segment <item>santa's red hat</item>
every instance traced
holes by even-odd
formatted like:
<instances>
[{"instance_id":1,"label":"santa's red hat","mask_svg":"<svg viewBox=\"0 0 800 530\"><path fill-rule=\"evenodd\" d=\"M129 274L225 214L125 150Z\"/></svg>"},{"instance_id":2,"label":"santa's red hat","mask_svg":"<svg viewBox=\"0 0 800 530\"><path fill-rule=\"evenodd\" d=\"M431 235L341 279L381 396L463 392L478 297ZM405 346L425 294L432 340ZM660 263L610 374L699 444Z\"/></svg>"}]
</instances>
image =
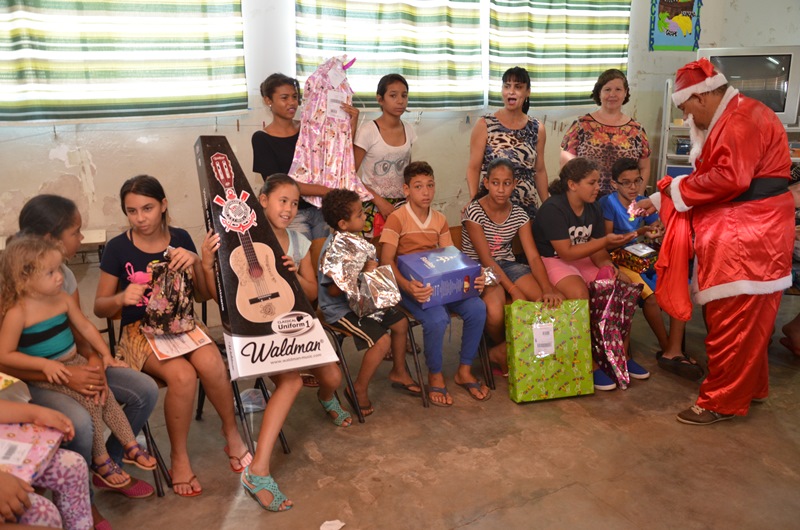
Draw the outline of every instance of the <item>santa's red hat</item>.
<instances>
[{"instance_id":1,"label":"santa's red hat","mask_svg":"<svg viewBox=\"0 0 800 530\"><path fill-rule=\"evenodd\" d=\"M726 84L727 80L723 74L717 72L712 64L705 57L687 64L679 69L676 74L674 90L672 96L673 103L677 106L682 104L689 99L692 95L709 92Z\"/></svg>"}]
</instances>

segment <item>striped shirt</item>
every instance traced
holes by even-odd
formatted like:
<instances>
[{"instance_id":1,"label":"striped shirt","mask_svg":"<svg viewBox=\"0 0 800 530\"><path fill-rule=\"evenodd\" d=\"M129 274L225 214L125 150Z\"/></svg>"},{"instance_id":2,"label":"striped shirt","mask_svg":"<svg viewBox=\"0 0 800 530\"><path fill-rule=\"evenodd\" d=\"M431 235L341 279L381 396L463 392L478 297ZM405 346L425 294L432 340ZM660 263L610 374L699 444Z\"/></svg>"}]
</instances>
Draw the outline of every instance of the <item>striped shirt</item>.
<instances>
[{"instance_id":1,"label":"striped shirt","mask_svg":"<svg viewBox=\"0 0 800 530\"><path fill-rule=\"evenodd\" d=\"M479 258L466 228L466 222L474 222L482 227L492 257L495 261L502 260L515 261L512 245L512 240L522 226L529 222L529 218L525 210L516 204L512 204L512 208L506 220L499 224L492 221L483 208L479 201L472 201L465 212L462 221L462 251L474 260L479 261Z\"/></svg>"}]
</instances>

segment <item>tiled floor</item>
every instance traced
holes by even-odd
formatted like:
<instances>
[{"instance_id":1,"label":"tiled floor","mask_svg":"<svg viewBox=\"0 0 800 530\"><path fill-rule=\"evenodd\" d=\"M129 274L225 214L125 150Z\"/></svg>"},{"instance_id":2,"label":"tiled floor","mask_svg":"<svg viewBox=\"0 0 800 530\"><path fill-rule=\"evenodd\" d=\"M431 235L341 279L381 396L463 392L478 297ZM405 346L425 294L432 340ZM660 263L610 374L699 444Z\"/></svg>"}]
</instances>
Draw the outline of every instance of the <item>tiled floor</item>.
<instances>
[{"instance_id":1,"label":"tiled floor","mask_svg":"<svg viewBox=\"0 0 800 530\"><path fill-rule=\"evenodd\" d=\"M454 408L421 408L419 400L391 389L386 379L390 364L381 367L371 389L376 412L365 422L343 430L327 420L311 389L303 389L284 428L293 452L287 456L277 448L272 460L272 474L296 505L289 513L266 513L244 494L223 453L218 420L208 403L204 421L193 423L189 448L204 494L188 500L168 492L165 498L131 500L106 492L97 492L95 501L117 530L152 528L246 528L315 529L331 519L346 522L346 529L421 528L439 529L462 528L797 528L800 514L800 359L793 358L776 340L770 348L771 393L768 402L753 406L748 417L705 427L686 426L675 421L675 413L692 404L699 385L658 370L654 357L654 339L639 313L634 324L633 344L640 362L654 373L650 380L633 382L630 388L583 397L522 405L511 403L503 380L489 402L477 403L450 382L456 401ZM687 334L688 349L703 359L703 326L697 311ZM460 322L455 324L446 352L448 382L455 367ZM168 454L169 446L160 405L150 420L161 447ZM784 298L778 321L779 326L800 311L800 296ZM357 369L360 357L348 346L351 368ZM84 308L90 307L91 293L84 293ZM149 474L135 470L134 475L150 480Z\"/></svg>"}]
</instances>

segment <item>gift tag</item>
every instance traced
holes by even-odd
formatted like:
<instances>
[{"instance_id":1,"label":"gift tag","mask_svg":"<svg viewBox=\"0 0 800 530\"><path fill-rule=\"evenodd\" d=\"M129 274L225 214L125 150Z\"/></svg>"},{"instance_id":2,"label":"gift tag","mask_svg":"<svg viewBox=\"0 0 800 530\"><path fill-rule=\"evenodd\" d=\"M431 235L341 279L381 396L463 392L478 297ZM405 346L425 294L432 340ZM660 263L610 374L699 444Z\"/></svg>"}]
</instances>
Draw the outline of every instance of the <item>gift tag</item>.
<instances>
[{"instance_id":1,"label":"gift tag","mask_svg":"<svg viewBox=\"0 0 800 530\"><path fill-rule=\"evenodd\" d=\"M343 103L347 103L347 95L342 92L330 91L327 93L326 112L326 117L343 120L349 119L349 115L344 110L341 106Z\"/></svg>"},{"instance_id":2,"label":"gift tag","mask_svg":"<svg viewBox=\"0 0 800 530\"><path fill-rule=\"evenodd\" d=\"M624 247L626 251L627 251L636 256L643 258L647 257L656 253L656 251L652 248L647 245L640 243L635 244Z\"/></svg>"},{"instance_id":3,"label":"gift tag","mask_svg":"<svg viewBox=\"0 0 800 530\"><path fill-rule=\"evenodd\" d=\"M335 89L339 87L345 79L346 75L343 68L337 65L333 67L329 70L327 74L328 80L331 84L331 86Z\"/></svg>"},{"instance_id":4,"label":"gift tag","mask_svg":"<svg viewBox=\"0 0 800 530\"><path fill-rule=\"evenodd\" d=\"M552 323L536 323L532 325L534 342L534 354L536 358L541 358L555 354L554 341L554 329Z\"/></svg>"}]
</instances>

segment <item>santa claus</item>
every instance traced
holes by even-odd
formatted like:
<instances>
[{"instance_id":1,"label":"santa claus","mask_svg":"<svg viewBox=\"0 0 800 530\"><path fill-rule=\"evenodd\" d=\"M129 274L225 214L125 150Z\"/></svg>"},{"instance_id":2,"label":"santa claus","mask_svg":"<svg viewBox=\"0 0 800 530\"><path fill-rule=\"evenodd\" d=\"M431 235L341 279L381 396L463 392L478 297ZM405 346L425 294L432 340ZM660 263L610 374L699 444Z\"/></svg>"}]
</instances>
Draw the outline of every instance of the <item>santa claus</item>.
<instances>
[{"instance_id":1,"label":"santa claus","mask_svg":"<svg viewBox=\"0 0 800 530\"><path fill-rule=\"evenodd\" d=\"M672 98L690 127L692 146L690 158L694 171L676 178L661 191L673 201L675 210L686 213L690 220L695 256L691 286L694 302L702 305L708 333L705 341L708 360L708 376L702 384L696 404L678 414L678 422L704 426L747 413L751 402L764 400L768 394L767 349L783 290L791 285L791 264L794 233L794 203L788 188L791 165L786 132L773 111L763 104L740 94L708 60L701 59L678 69ZM656 193L651 200L657 207L662 198Z\"/></svg>"}]
</instances>

